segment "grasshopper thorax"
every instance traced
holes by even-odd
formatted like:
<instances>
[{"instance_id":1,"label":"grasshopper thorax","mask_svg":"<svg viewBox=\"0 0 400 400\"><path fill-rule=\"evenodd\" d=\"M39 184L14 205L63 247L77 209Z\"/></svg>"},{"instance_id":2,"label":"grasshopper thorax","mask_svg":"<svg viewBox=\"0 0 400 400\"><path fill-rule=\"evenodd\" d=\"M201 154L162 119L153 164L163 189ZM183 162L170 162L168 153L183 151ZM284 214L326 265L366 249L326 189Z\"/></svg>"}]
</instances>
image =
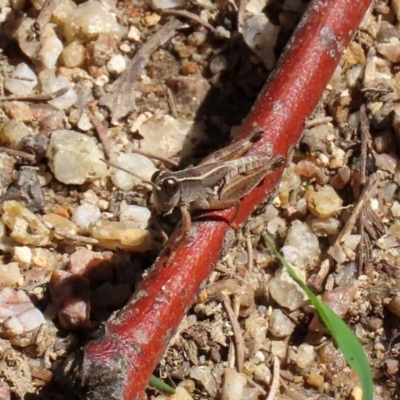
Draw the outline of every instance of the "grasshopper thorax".
<instances>
[{"instance_id":1,"label":"grasshopper thorax","mask_svg":"<svg viewBox=\"0 0 400 400\"><path fill-rule=\"evenodd\" d=\"M168 172L159 170L155 172L152 176L151 181L156 186L153 186L153 194L155 207L162 212L166 212L171 210L179 205L180 197L180 183L178 179Z\"/></svg>"}]
</instances>

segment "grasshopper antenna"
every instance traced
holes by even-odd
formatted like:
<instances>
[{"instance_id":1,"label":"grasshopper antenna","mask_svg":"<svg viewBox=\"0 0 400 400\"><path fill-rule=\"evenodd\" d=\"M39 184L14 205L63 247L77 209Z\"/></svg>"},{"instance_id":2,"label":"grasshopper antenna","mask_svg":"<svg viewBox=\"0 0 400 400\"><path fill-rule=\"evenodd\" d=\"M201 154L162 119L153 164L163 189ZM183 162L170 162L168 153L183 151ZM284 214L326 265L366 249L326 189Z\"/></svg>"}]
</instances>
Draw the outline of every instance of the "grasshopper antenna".
<instances>
[{"instance_id":1,"label":"grasshopper antenna","mask_svg":"<svg viewBox=\"0 0 400 400\"><path fill-rule=\"evenodd\" d=\"M148 180L147 180L140 176L122 167L121 167L114 163L101 158L100 159L101 161L108 165L112 167L120 170L137 178L141 180L143 183L151 185L151 186L157 190L161 190L161 188L159 186L152 182Z\"/></svg>"}]
</instances>

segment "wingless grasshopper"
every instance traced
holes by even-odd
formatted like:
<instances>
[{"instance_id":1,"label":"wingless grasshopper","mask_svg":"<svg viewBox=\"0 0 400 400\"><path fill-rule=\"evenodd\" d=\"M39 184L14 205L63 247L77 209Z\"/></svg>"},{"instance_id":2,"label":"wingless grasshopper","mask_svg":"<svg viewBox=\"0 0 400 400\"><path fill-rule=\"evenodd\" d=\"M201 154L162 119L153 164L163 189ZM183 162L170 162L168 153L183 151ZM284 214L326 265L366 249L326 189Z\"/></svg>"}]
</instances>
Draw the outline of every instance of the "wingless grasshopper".
<instances>
[{"instance_id":1,"label":"wingless grasshopper","mask_svg":"<svg viewBox=\"0 0 400 400\"><path fill-rule=\"evenodd\" d=\"M165 215L173 211L174 207L179 207L182 214L182 226L185 233L190 233L191 223L190 209L213 210L225 209L233 207L238 208L240 199L246 195L262 181L265 176L283 165L285 158L281 155L273 155L273 149L271 144L266 153L255 155L243 155L249 150L253 143L259 140L262 136L262 131L258 129L247 137L217 151L206 158L197 166L187 168L181 171L174 172L159 170L154 173L150 182L144 181L151 184L153 191L154 206L153 211L154 220L158 226L157 215ZM108 164L125 172L132 174L127 170L107 161Z\"/></svg>"}]
</instances>

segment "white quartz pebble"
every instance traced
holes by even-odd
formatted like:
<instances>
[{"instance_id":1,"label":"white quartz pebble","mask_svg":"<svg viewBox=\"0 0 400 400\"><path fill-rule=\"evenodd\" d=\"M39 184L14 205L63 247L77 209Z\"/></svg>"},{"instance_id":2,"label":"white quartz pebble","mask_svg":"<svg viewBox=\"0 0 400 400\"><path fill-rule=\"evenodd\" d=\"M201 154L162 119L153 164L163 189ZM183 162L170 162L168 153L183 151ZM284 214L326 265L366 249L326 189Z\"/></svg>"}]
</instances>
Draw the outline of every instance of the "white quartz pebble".
<instances>
[{"instance_id":1,"label":"white quartz pebble","mask_svg":"<svg viewBox=\"0 0 400 400\"><path fill-rule=\"evenodd\" d=\"M4 86L6 90L13 94L18 95L28 95L32 93L34 88L37 84L37 78L35 74L26 63L22 63L17 65L12 75L17 78L13 78L6 76L4 80Z\"/></svg>"},{"instance_id":2,"label":"white quartz pebble","mask_svg":"<svg viewBox=\"0 0 400 400\"><path fill-rule=\"evenodd\" d=\"M95 139L83 134L70 130L58 130L53 132L51 137L46 155L49 161L49 165L58 180L66 184L82 184L87 181L93 181L104 178L107 174L107 165L100 160L104 158L104 153L99 148Z\"/></svg>"},{"instance_id":3,"label":"white quartz pebble","mask_svg":"<svg viewBox=\"0 0 400 400\"><path fill-rule=\"evenodd\" d=\"M72 217L72 221L82 228L87 229L91 223L93 223L99 220L101 215L100 210L97 206L89 203L84 203L76 208L73 212Z\"/></svg>"},{"instance_id":4,"label":"white quartz pebble","mask_svg":"<svg viewBox=\"0 0 400 400\"><path fill-rule=\"evenodd\" d=\"M150 180L152 176L157 169L149 158L135 153L128 154L124 153L121 153L112 161L117 165L141 177L146 180ZM116 168L113 168L111 176L112 181L115 186L123 190L129 190L138 185L142 184L140 179L123 171Z\"/></svg>"},{"instance_id":5,"label":"white quartz pebble","mask_svg":"<svg viewBox=\"0 0 400 400\"><path fill-rule=\"evenodd\" d=\"M138 228L142 229L146 229L148 225L151 216L151 212L148 208L140 206L134 205L128 205L122 201L120 209L120 222L133 222L136 226Z\"/></svg>"}]
</instances>

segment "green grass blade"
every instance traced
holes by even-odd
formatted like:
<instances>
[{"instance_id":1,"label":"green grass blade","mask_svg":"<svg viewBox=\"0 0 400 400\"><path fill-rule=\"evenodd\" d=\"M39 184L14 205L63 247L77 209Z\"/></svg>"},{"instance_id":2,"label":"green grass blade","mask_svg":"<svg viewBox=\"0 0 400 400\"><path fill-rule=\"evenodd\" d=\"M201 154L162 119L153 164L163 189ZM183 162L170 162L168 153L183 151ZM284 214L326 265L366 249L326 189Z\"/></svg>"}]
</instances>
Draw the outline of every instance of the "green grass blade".
<instances>
[{"instance_id":1,"label":"green grass blade","mask_svg":"<svg viewBox=\"0 0 400 400\"><path fill-rule=\"evenodd\" d=\"M153 375L150 378L149 382L149 386L150 386L162 392L169 394L175 394L175 389L170 386L163 381Z\"/></svg>"},{"instance_id":2,"label":"green grass blade","mask_svg":"<svg viewBox=\"0 0 400 400\"><path fill-rule=\"evenodd\" d=\"M338 347L342 352L347 362L354 372L356 372L360 381L363 393L363 400L373 400L373 382L368 360L362 347L358 339L342 319L327 305L323 301L319 300L303 281L299 278L293 269L289 264L276 249L269 237L264 233L262 237L272 253L275 255L286 269L293 280L304 290L310 301L313 304L321 319L329 329Z\"/></svg>"}]
</instances>

